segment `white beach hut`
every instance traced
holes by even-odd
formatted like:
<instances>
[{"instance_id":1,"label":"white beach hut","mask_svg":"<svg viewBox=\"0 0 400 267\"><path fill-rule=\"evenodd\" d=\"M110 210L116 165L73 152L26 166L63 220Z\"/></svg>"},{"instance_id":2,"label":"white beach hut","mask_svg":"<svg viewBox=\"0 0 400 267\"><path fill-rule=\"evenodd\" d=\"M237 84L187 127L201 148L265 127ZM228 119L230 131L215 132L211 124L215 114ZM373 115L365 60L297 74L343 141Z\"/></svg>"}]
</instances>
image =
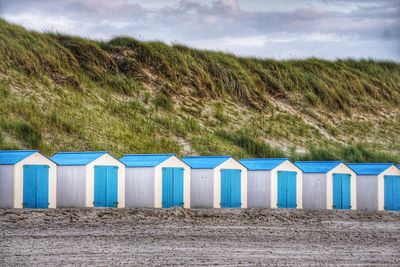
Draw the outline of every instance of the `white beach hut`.
<instances>
[{"instance_id":1,"label":"white beach hut","mask_svg":"<svg viewBox=\"0 0 400 267\"><path fill-rule=\"evenodd\" d=\"M302 171L286 158L257 158L255 159L241 159L240 163L244 165L248 170L247 179L247 206L250 208L302 208Z\"/></svg>"},{"instance_id":2,"label":"white beach hut","mask_svg":"<svg viewBox=\"0 0 400 267\"><path fill-rule=\"evenodd\" d=\"M125 204L125 165L105 151L98 152L60 152L54 155L51 159L57 163L57 207L114 207L123 208Z\"/></svg>"},{"instance_id":3,"label":"white beach hut","mask_svg":"<svg viewBox=\"0 0 400 267\"><path fill-rule=\"evenodd\" d=\"M0 208L56 208L56 164L43 155L37 150L4 150L0 152Z\"/></svg>"},{"instance_id":4,"label":"white beach hut","mask_svg":"<svg viewBox=\"0 0 400 267\"><path fill-rule=\"evenodd\" d=\"M162 208L179 207L190 208L190 167L185 163L173 154L128 154L120 159L126 166L126 207L147 207Z\"/></svg>"},{"instance_id":5,"label":"white beach hut","mask_svg":"<svg viewBox=\"0 0 400 267\"><path fill-rule=\"evenodd\" d=\"M393 163L354 163L352 164L346 164L353 170L354 170L357 176L357 208L367 210L383 210L400 211L400 171Z\"/></svg>"},{"instance_id":6,"label":"white beach hut","mask_svg":"<svg viewBox=\"0 0 400 267\"><path fill-rule=\"evenodd\" d=\"M230 156L193 156L191 157L183 157L183 161L191 167L191 206L195 208L247 208L247 169L241 164Z\"/></svg>"},{"instance_id":7,"label":"white beach hut","mask_svg":"<svg viewBox=\"0 0 400 267\"><path fill-rule=\"evenodd\" d=\"M303 171L303 208L308 209L357 209L356 190L356 175L354 171L347 166L341 161L299 161L294 164Z\"/></svg>"}]
</instances>

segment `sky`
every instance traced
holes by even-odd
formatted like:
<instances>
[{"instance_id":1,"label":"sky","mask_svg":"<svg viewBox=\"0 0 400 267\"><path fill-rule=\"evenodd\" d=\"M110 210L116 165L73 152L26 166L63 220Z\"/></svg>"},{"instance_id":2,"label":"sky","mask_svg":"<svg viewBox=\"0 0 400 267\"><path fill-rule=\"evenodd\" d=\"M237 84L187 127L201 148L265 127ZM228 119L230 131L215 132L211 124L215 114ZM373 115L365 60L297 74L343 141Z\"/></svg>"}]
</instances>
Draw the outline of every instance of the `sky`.
<instances>
[{"instance_id":1,"label":"sky","mask_svg":"<svg viewBox=\"0 0 400 267\"><path fill-rule=\"evenodd\" d=\"M157 40L169 43L178 43L198 48L224 51L244 56L281 59L316 57L328 59L345 58L367 58L400 61L400 0L218 0L60 0L0 0L0 16L10 22L16 23L33 30L58 32L96 39L108 40L116 36L129 36L142 40Z\"/></svg>"}]
</instances>

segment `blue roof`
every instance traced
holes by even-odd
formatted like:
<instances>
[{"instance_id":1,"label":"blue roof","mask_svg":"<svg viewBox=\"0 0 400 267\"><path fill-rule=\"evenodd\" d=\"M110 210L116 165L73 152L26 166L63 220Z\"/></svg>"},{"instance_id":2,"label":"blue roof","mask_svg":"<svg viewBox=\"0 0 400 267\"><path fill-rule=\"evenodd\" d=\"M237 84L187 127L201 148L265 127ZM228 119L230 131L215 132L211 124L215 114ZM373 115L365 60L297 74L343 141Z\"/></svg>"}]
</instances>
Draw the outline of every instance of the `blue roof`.
<instances>
[{"instance_id":1,"label":"blue roof","mask_svg":"<svg viewBox=\"0 0 400 267\"><path fill-rule=\"evenodd\" d=\"M154 167L160 164L169 158L173 156L175 156L175 154L128 154L123 156L120 160L122 162L127 166L125 167Z\"/></svg>"},{"instance_id":2,"label":"blue roof","mask_svg":"<svg viewBox=\"0 0 400 267\"><path fill-rule=\"evenodd\" d=\"M192 168L195 169L212 169L218 166L227 160L233 157L229 156L187 156L182 158L182 160Z\"/></svg>"},{"instance_id":3,"label":"blue roof","mask_svg":"<svg viewBox=\"0 0 400 267\"><path fill-rule=\"evenodd\" d=\"M59 152L54 155L51 159L52 160L57 164L61 166L83 166L88 164L95 160L101 156L108 153L109 152L103 151L100 151L96 152Z\"/></svg>"},{"instance_id":4,"label":"blue roof","mask_svg":"<svg viewBox=\"0 0 400 267\"><path fill-rule=\"evenodd\" d=\"M241 159L239 162L247 168L248 170L253 171L260 171L264 170L267 171L271 170L275 168L284 162L288 160L288 158L255 158L251 159Z\"/></svg>"},{"instance_id":5,"label":"blue roof","mask_svg":"<svg viewBox=\"0 0 400 267\"><path fill-rule=\"evenodd\" d=\"M305 173L326 173L328 172L339 165L340 164L344 162L342 161L298 161L294 164L298 167Z\"/></svg>"},{"instance_id":6,"label":"blue roof","mask_svg":"<svg viewBox=\"0 0 400 267\"><path fill-rule=\"evenodd\" d=\"M350 164L345 164L347 165L355 172L359 175L378 175L386 170L390 167L394 165L393 163L348 163Z\"/></svg>"},{"instance_id":7,"label":"blue roof","mask_svg":"<svg viewBox=\"0 0 400 267\"><path fill-rule=\"evenodd\" d=\"M13 165L28 157L33 154L40 151L36 150L0 150L0 165Z\"/></svg>"}]
</instances>

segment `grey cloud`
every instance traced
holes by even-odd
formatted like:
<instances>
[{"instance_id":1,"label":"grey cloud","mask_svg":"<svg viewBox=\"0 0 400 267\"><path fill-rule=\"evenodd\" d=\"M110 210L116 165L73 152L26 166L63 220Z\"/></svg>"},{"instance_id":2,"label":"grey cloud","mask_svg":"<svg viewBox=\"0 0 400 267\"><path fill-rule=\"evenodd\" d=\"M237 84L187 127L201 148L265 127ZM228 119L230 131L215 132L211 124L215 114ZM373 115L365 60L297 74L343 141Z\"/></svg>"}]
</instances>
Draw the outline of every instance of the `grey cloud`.
<instances>
[{"instance_id":1,"label":"grey cloud","mask_svg":"<svg viewBox=\"0 0 400 267\"><path fill-rule=\"evenodd\" d=\"M350 0L315 1L300 8L280 10L275 8L274 1L269 1L270 9L262 8L258 11L241 10L239 0L219 0L207 1L183 0L166 5L150 8L137 1L123 0L110 1L106 0L66 0L62 1L50 0L26 0L12 1L0 0L0 15L13 21L38 30L54 29L63 32L98 38L110 38L117 35L129 35L145 39L156 39L168 42L179 42L202 47L201 43L206 48L229 49L229 41L234 39L243 40L257 40L257 49L249 44L238 45L236 41L232 42L231 51L246 55L265 56L269 52L274 57L296 53L306 56L315 55L315 47L324 44L324 50L339 49L336 56L347 57L353 55L361 56L358 51L363 51L365 57L381 57L399 60L400 56L393 42L400 41L400 0ZM365 42L374 43L374 47L381 47L386 51L386 57L381 52L369 51L363 47L357 50L357 45L365 47ZM56 21L62 17L70 24L53 27L51 20ZM282 48L280 55L279 48L269 49L277 41ZM265 40L266 45L260 45L261 40ZM42 22L37 17L47 19ZM343 42L339 46L336 42Z\"/></svg>"}]
</instances>

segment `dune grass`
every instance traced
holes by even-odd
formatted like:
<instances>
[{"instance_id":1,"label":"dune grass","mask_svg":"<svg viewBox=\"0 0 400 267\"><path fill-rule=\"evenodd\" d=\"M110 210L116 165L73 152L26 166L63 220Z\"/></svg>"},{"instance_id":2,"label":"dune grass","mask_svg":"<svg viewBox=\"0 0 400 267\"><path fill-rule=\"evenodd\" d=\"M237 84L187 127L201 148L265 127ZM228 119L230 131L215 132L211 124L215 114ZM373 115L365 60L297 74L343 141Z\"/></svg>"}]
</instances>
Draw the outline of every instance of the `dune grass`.
<instances>
[{"instance_id":1,"label":"dune grass","mask_svg":"<svg viewBox=\"0 0 400 267\"><path fill-rule=\"evenodd\" d=\"M351 59L330 61L313 58L302 60L278 60L239 57L226 53L193 49L180 44L168 45L161 42L145 42L126 37L118 37L108 41L97 41L54 33L35 33L0 19L0 148L39 148L49 154L62 150L108 150L118 155L129 152L146 153L171 152L179 154L231 154L237 157L255 156L260 157L275 157L286 156L296 159L343 159L351 161L388 161L399 162L400 111L400 64L393 62Z\"/></svg>"}]
</instances>

